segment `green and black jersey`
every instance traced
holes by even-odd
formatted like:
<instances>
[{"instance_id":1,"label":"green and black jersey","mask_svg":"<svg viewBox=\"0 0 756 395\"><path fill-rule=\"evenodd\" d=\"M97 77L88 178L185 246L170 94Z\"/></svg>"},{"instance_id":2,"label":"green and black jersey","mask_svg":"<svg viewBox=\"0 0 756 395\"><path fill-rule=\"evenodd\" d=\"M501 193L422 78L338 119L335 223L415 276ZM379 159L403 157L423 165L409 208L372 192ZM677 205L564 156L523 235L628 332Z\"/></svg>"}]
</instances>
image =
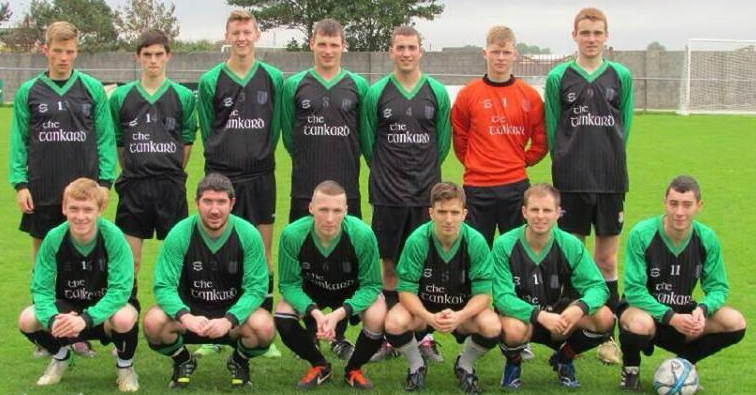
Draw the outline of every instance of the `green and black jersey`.
<instances>
[{"instance_id":1,"label":"green and black jersey","mask_svg":"<svg viewBox=\"0 0 756 395\"><path fill-rule=\"evenodd\" d=\"M128 179L162 176L186 176L183 168L184 146L194 143L197 127L195 105L195 99L192 91L166 78L160 88L151 95L143 88L138 80L119 87L113 92L109 100L115 133L116 145L123 150L123 167L121 177Z\"/></svg>"},{"instance_id":2,"label":"green and black jersey","mask_svg":"<svg viewBox=\"0 0 756 395\"><path fill-rule=\"evenodd\" d=\"M709 316L717 311L725 302L729 289L719 241L713 230L698 222L694 221L689 235L677 247L664 232L663 215L642 221L631 230L626 248L624 270L625 297L630 305L646 311L658 321L667 324L675 312L688 311L697 305L692 294L699 281L705 296L699 304Z\"/></svg>"},{"instance_id":3,"label":"green and black jersey","mask_svg":"<svg viewBox=\"0 0 756 395\"><path fill-rule=\"evenodd\" d=\"M99 325L125 306L133 292L134 274L132 253L121 230L114 224L102 218L97 218L97 234L91 242L85 245L79 245L70 235L68 222L63 223L50 231L42 242L33 271L31 290L37 320L50 329L58 312L55 301L62 300L79 309L88 327Z\"/></svg>"},{"instance_id":4,"label":"green and black jersey","mask_svg":"<svg viewBox=\"0 0 756 395\"><path fill-rule=\"evenodd\" d=\"M274 154L280 131L280 113L283 77L279 70L258 60L243 79L229 69L225 63L220 64L206 73L200 78L198 90L198 118L205 151L205 173L218 172L236 181L273 171L275 166Z\"/></svg>"},{"instance_id":5,"label":"green and black jersey","mask_svg":"<svg viewBox=\"0 0 756 395\"><path fill-rule=\"evenodd\" d=\"M61 204L64 188L75 179L82 177L98 180L101 185L110 187L115 177L116 154L113 130L105 91L101 82L86 74L73 69L71 76L62 87L43 73L26 82L18 89L14 101L11 131L11 147L9 180L16 189L29 188L36 206L51 206Z\"/></svg>"},{"instance_id":6,"label":"green and black jersey","mask_svg":"<svg viewBox=\"0 0 756 395\"><path fill-rule=\"evenodd\" d=\"M363 153L371 169L369 179L369 199L372 204L391 206L408 206L423 207L429 205L430 189L441 180L440 167L449 151L451 140L450 117L450 102L445 87L433 78L423 74L411 92L406 91L392 74L380 80L369 89L365 102L361 134Z\"/></svg>"},{"instance_id":7,"label":"green and black jersey","mask_svg":"<svg viewBox=\"0 0 756 395\"><path fill-rule=\"evenodd\" d=\"M444 250L434 232L434 222L430 221L417 228L408 238L397 265L397 273L399 280L397 291L411 293L417 295L427 310L434 313L449 308L458 311L465 307L471 297L480 294L491 295L493 271L490 250L484 237L477 231L465 223L461 224L459 237L448 251Z\"/></svg>"},{"instance_id":8,"label":"green and black jersey","mask_svg":"<svg viewBox=\"0 0 756 395\"><path fill-rule=\"evenodd\" d=\"M186 313L213 318L227 317L235 325L243 324L247 319L261 304L267 293L268 283L268 272L261 236L254 226L239 217L230 214L225 231L216 239L210 238L204 230L197 214L180 221L168 234L159 255L155 268L154 293L157 304L171 317L177 320Z\"/></svg>"},{"instance_id":9,"label":"green and black jersey","mask_svg":"<svg viewBox=\"0 0 756 395\"><path fill-rule=\"evenodd\" d=\"M315 233L313 216L306 216L286 226L281 234L279 252L279 290L284 300L288 303L300 314L305 314L319 303L332 307L341 304L347 311L348 315L361 313L373 304L382 288L381 270L377 242L371 228L356 217L347 216L343 219L340 234L325 247Z\"/></svg>"},{"instance_id":10,"label":"green and black jersey","mask_svg":"<svg viewBox=\"0 0 756 395\"><path fill-rule=\"evenodd\" d=\"M314 69L309 69L288 78L284 84L284 89L281 126L283 143L292 158L291 196L295 198L310 198L317 184L326 180L335 180L344 187L349 199L359 199L360 150L358 137L360 133L360 110L369 86L364 78L343 69L329 81L324 80Z\"/></svg>"},{"instance_id":11,"label":"green and black jersey","mask_svg":"<svg viewBox=\"0 0 756 395\"><path fill-rule=\"evenodd\" d=\"M604 305L609 295L605 282L598 268L585 247L576 237L555 227L552 230L548 244L537 255L532 249L526 238L526 224L500 236L495 242L492 250L494 270L493 290L495 307L500 314L516 318L522 321L535 323L538 311L557 312L576 300L585 314L594 314L597 309Z\"/></svg>"},{"instance_id":12,"label":"green and black jersey","mask_svg":"<svg viewBox=\"0 0 756 395\"><path fill-rule=\"evenodd\" d=\"M618 63L605 60L597 70L588 75L574 60L558 65L548 73L545 89L545 118L549 148L552 159L552 175L554 186L562 192L625 193L628 189L628 174L626 156L626 146L630 132L633 113L633 98L632 77L630 71Z\"/></svg>"}]
</instances>

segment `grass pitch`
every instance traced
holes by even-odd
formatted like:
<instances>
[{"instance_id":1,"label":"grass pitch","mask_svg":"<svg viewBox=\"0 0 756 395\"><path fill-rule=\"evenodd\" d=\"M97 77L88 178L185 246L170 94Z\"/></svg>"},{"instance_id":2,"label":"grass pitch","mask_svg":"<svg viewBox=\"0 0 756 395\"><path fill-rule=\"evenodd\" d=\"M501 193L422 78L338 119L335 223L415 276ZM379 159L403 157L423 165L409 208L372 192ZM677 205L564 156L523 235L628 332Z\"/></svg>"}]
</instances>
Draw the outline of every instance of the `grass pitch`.
<instances>
[{"instance_id":1,"label":"grass pitch","mask_svg":"<svg viewBox=\"0 0 756 395\"><path fill-rule=\"evenodd\" d=\"M662 198L667 183L677 174L690 174L698 179L703 189L704 208L698 219L717 231L722 243L731 291L727 303L742 311L749 321L756 315L756 304L750 296L756 294L756 275L750 266L756 255L754 225L756 212L750 208L753 186L756 179L756 117L715 116L636 115L629 144L630 191L625 202L626 224L620 251L624 250L624 235L641 219L662 213ZM6 184L0 191L0 228L0 277L4 302L0 306L0 395L31 394L98 394L115 392L114 361L109 347L96 347L98 354L93 360L78 358L60 383L52 388L38 388L35 383L48 362L31 358L32 347L17 329L17 315L30 301L29 285L31 266L29 237L17 230L20 217L12 188ZM698 364L698 371L707 393L748 394L756 372L750 367L756 346L754 333L749 331L742 343ZM277 340L284 357L277 359L254 359L251 364L253 386L248 392L264 394L297 394L294 384L306 370L308 364L296 358ZM582 394L619 393L619 366L602 366L589 351L575 363ZM169 359L150 350L141 338L135 364L139 374L142 394L159 394L166 391L171 372ZM224 363L230 352L227 348L223 354L202 359L186 394L217 394L230 392L229 376ZM557 384L556 376L547 365L549 350L535 345L536 361L524 363L522 394L548 393L568 393ZM446 363L430 365L425 393L460 394L452 374L452 363L460 347L448 336L437 336ZM402 359L366 365L367 374L376 384L375 394L400 394L407 366ZM291 167L288 155L280 144L277 153L278 198L274 245L275 257L278 237L288 216ZM154 264L161 243L154 241L145 242L142 268L139 274L142 305L148 307L155 303L150 291ZM478 362L477 373L486 392L498 392L503 358L495 349ZM323 343L326 355L334 364L334 378L313 393L351 393L341 380L344 363L337 361ZM0 146L0 163L8 163L11 112L9 108L0 108ZM643 359L642 383L647 393L654 393L651 385L654 368L670 354L658 348L653 357ZM189 167L188 193L190 197L202 172L202 144L196 143ZM451 152L443 166L444 179L461 183L462 167ZM550 161L546 159L530 170L531 182L550 181ZM367 201L367 168L363 166L362 183L364 220L370 221L371 211ZM117 196L111 191L111 201L104 216L113 220ZM351 327L347 336L354 340L358 331ZM1 179L8 180L6 164Z\"/></svg>"}]
</instances>

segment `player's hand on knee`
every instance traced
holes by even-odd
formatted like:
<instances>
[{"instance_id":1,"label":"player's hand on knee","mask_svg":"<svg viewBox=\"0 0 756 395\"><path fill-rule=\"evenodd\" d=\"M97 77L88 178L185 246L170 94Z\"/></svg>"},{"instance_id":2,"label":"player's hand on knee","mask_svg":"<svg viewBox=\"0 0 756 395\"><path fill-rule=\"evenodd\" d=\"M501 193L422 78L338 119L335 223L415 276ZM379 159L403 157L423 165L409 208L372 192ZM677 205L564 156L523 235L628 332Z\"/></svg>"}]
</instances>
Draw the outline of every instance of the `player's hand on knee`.
<instances>
[{"instance_id":1,"label":"player's hand on knee","mask_svg":"<svg viewBox=\"0 0 756 395\"><path fill-rule=\"evenodd\" d=\"M696 307L691 314L691 315L696 326L695 328L695 332L694 336L700 336L704 331L706 319L705 315L701 307Z\"/></svg>"},{"instance_id":2,"label":"player's hand on knee","mask_svg":"<svg viewBox=\"0 0 756 395\"><path fill-rule=\"evenodd\" d=\"M326 328L325 326L326 322L325 315L319 309L315 309L311 311L311 315L315 321L316 325L316 336L320 339L325 339L327 335L326 334Z\"/></svg>"},{"instance_id":3,"label":"player's hand on knee","mask_svg":"<svg viewBox=\"0 0 756 395\"><path fill-rule=\"evenodd\" d=\"M324 316L325 320L323 329L324 338L328 340L332 340L335 336L335 332L337 324L346 317L346 312L344 308L340 307L340 308L334 310L330 313Z\"/></svg>"},{"instance_id":4,"label":"player's hand on knee","mask_svg":"<svg viewBox=\"0 0 756 395\"><path fill-rule=\"evenodd\" d=\"M542 311L538 316L537 321L552 333L563 333L568 329L568 324L565 319L558 314Z\"/></svg>"},{"instance_id":5,"label":"player's hand on knee","mask_svg":"<svg viewBox=\"0 0 756 395\"><path fill-rule=\"evenodd\" d=\"M30 192L28 188L24 188L17 191L17 202L20 209L23 213L30 214L34 212L34 206L32 197Z\"/></svg>"},{"instance_id":6,"label":"player's hand on knee","mask_svg":"<svg viewBox=\"0 0 756 395\"><path fill-rule=\"evenodd\" d=\"M449 312L444 311L433 314L433 319L429 323L433 328L442 333L451 333L455 328L454 324L453 319L449 317Z\"/></svg>"},{"instance_id":7,"label":"player's hand on knee","mask_svg":"<svg viewBox=\"0 0 756 395\"><path fill-rule=\"evenodd\" d=\"M564 322L567 327L560 333L563 335L567 335L584 315L583 310L579 306L575 305L571 305L563 311L560 315Z\"/></svg>"},{"instance_id":8,"label":"player's hand on knee","mask_svg":"<svg viewBox=\"0 0 756 395\"><path fill-rule=\"evenodd\" d=\"M51 334L57 338L62 338L77 337L82 330L86 327L86 323L83 318L82 318L75 313L69 313L67 314L58 314L53 324Z\"/></svg>"},{"instance_id":9,"label":"player's hand on knee","mask_svg":"<svg viewBox=\"0 0 756 395\"><path fill-rule=\"evenodd\" d=\"M226 317L221 318L209 320L205 328L203 335L207 337L215 339L225 336L231 329L233 325Z\"/></svg>"},{"instance_id":10,"label":"player's hand on knee","mask_svg":"<svg viewBox=\"0 0 756 395\"><path fill-rule=\"evenodd\" d=\"M696 336L697 330L697 324L695 320L691 314L679 314L675 313L672 317L668 323L673 327L679 332L685 335L693 337Z\"/></svg>"},{"instance_id":11,"label":"player's hand on knee","mask_svg":"<svg viewBox=\"0 0 756 395\"><path fill-rule=\"evenodd\" d=\"M196 334L200 335L204 335L207 326L209 321L206 317L202 316L197 316L190 314L186 314L180 317L180 321L187 329Z\"/></svg>"}]
</instances>

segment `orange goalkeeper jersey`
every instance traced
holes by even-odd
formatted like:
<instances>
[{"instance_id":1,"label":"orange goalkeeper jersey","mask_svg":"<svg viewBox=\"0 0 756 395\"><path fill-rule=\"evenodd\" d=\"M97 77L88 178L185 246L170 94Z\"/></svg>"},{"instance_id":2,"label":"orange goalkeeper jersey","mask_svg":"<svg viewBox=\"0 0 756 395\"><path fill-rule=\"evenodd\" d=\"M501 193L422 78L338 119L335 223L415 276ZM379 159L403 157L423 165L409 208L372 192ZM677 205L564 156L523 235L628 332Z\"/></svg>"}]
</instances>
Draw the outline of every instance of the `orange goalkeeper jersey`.
<instances>
[{"instance_id":1,"label":"orange goalkeeper jersey","mask_svg":"<svg viewBox=\"0 0 756 395\"><path fill-rule=\"evenodd\" d=\"M463 184L473 186L494 186L518 182L527 178L526 167L535 165L547 154L547 142L544 124L543 102L537 91L523 81L512 76L508 81L501 83L492 82L485 76L470 83L461 90L457 96L451 112L451 118L453 129L453 146L456 155L465 168Z\"/></svg>"}]
</instances>

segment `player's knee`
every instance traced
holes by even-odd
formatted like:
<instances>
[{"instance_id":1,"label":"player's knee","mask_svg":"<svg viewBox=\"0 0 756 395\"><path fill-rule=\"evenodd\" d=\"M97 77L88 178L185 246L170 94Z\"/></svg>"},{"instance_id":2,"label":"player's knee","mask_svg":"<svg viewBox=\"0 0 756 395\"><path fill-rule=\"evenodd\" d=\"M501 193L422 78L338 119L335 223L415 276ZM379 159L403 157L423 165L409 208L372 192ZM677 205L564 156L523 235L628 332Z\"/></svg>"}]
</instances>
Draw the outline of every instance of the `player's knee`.
<instances>
[{"instance_id":1,"label":"player's knee","mask_svg":"<svg viewBox=\"0 0 756 395\"><path fill-rule=\"evenodd\" d=\"M655 330L655 323L652 317L646 313L636 309L628 309L622 316L620 320L620 324L623 329L628 332L639 335L653 335Z\"/></svg>"},{"instance_id":2,"label":"player's knee","mask_svg":"<svg viewBox=\"0 0 756 395\"><path fill-rule=\"evenodd\" d=\"M528 325L521 321L513 318L506 317L501 320L502 328L501 326L502 337L505 343L510 346L517 346L526 343L528 340Z\"/></svg>"},{"instance_id":3,"label":"player's knee","mask_svg":"<svg viewBox=\"0 0 756 395\"><path fill-rule=\"evenodd\" d=\"M169 318L162 309L157 306L153 306L147 313L144 318L143 327L145 337L151 341L156 341L160 336L163 329L168 322Z\"/></svg>"},{"instance_id":4,"label":"player's knee","mask_svg":"<svg viewBox=\"0 0 756 395\"><path fill-rule=\"evenodd\" d=\"M384 324L384 328L386 332L390 334L397 335L401 334L407 331L409 326L410 318L405 312L401 311L395 308L387 313Z\"/></svg>"},{"instance_id":5,"label":"player's knee","mask_svg":"<svg viewBox=\"0 0 756 395\"><path fill-rule=\"evenodd\" d=\"M726 332L731 332L743 330L746 328L746 321L743 315L738 311L732 308L724 307L717 313L723 317L720 320L720 321Z\"/></svg>"},{"instance_id":6,"label":"player's knee","mask_svg":"<svg viewBox=\"0 0 756 395\"><path fill-rule=\"evenodd\" d=\"M476 319L476 322L479 329L479 333L483 336L489 338L498 337L501 335L502 329L501 323L497 315L493 311L485 310L481 313L480 313Z\"/></svg>"},{"instance_id":7,"label":"player's knee","mask_svg":"<svg viewBox=\"0 0 756 395\"><path fill-rule=\"evenodd\" d=\"M611 310L608 307L604 306L596 311L592 317L595 327L595 331L601 333L611 331L614 325L614 316Z\"/></svg>"},{"instance_id":8,"label":"player's knee","mask_svg":"<svg viewBox=\"0 0 756 395\"><path fill-rule=\"evenodd\" d=\"M275 312L276 314L280 313L285 314L296 314L293 309L288 303L283 300L280 300L278 304L276 306Z\"/></svg>"},{"instance_id":9,"label":"player's knee","mask_svg":"<svg viewBox=\"0 0 756 395\"><path fill-rule=\"evenodd\" d=\"M35 332L41 328L41 326L36 317L33 306L29 306L20 313L18 322L19 328L22 332L26 333L30 333Z\"/></svg>"},{"instance_id":10,"label":"player's knee","mask_svg":"<svg viewBox=\"0 0 756 395\"><path fill-rule=\"evenodd\" d=\"M119 333L124 333L130 331L136 323L138 316L137 318L136 312L131 309L123 308L117 312L112 316L110 320L112 324L113 330Z\"/></svg>"},{"instance_id":11,"label":"player's knee","mask_svg":"<svg viewBox=\"0 0 756 395\"><path fill-rule=\"evenodd\" d=\"M364 312L362 319L364 324L370 331L375 332L382 332L384 328L384 324L386 317L387 312L385 302L382 298L377 298L376 302L369 308Z\"/></svg>"},{"instance_id":12,"label":"player's knee","mask_svg":"<svg viewBox=\"0 0 756 395\"><path fill-rule=\"evenodd\" d=\"M262 309L258 309L254 314L250 315L245 324L249 330L251 332L262 342L269 342L275 337L275 325L273 319L269 313Z\"/></svg>"}]
</instances>

